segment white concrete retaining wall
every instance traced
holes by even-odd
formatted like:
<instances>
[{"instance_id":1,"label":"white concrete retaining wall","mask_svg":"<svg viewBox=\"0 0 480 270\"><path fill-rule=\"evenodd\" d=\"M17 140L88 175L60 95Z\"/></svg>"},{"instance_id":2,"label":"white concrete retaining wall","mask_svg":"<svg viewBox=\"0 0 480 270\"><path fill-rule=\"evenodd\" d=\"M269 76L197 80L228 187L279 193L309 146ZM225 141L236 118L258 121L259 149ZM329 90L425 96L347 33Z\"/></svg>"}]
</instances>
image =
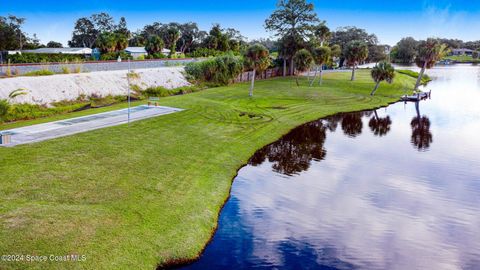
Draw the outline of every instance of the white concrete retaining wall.
<instances>
[{"instance_id":1,"label":"white concrete retaining wall","mask_svg":"<svg viewBox=\"0 0 480 270\"><path fill-rule=\"evenodd\" d=\"M10 92L19 89L25 89L27 95L18 96L14 100L10 100L11 103L49 104L52 102L64 100L73 100L82 95L89 96L93 94L100 96L113 95L126 95L128 91L127 74L125 69L120 71L109 71L73 74L64 74L47 76L29 77L17 77L0 79L0 99L7 99ZM165 68L143 69L134 70L141 77L138 79L132 79L132 84L138 85L144 89L151 86L162 86L170 89L179 87L189 85L183 74L183 67L163 67Z\"/></svg>"}]
</instances>

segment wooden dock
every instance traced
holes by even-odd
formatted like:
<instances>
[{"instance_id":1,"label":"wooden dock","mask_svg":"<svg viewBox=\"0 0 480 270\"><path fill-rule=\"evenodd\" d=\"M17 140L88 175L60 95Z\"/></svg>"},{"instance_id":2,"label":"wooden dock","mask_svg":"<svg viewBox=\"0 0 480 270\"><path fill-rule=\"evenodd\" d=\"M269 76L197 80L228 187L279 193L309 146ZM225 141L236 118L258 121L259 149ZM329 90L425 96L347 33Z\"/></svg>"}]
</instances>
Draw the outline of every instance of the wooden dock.
<instances>
[{"instance_id":1,"label":"wooden dock","mask_svg":"<svg viewBox=\"0 0 480 270\"><path fill-rule=\"evenodd\" d=\"M415 102L417 101L424 100L431 97L431 90L428 92L420 92L413 95L405 95L401 97L401 100L407 102L407 101L411 101Z\"/></svg>"}]
</instances>

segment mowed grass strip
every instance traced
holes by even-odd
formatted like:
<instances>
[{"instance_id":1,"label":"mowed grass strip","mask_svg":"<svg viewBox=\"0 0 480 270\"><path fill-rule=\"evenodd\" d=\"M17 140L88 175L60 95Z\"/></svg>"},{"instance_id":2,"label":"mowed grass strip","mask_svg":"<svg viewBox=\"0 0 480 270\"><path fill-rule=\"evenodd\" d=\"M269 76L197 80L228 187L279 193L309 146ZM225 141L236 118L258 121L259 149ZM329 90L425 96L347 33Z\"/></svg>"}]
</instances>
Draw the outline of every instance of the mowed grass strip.
<instances>
[{"instance_id":1,"label":"mowed grass strip","mask_svg":"<svg viewBox=\"0 0 480 270\"><path fill-rule=\"evenodd\" d=\"M0 254L47 255L62 255L73 254L86 255L85 262L45 262L37 263L0 261L0 269L151 269L174 261L193 259L199 255L216 227L219 212L228 195L232 180L238 170L256 150L278 138L300 124L339 112L362 110L385 105L398 99L405 91L413 88L414 78L399 74L392 85L382 83L376 97L368 96L374 85L368 71L360 71L356 82L349 82L350 73L326 73L323 86L308 87L306 79L301 80L301 87L296 87L293 78L280 78L257 82L253 98L248 97L248 84L240 84L212 89L188 95L163 98L160 104L187 109L182 112L118 126L39 143L11 148L0 148Z\"/></svg>"}]
</instances>

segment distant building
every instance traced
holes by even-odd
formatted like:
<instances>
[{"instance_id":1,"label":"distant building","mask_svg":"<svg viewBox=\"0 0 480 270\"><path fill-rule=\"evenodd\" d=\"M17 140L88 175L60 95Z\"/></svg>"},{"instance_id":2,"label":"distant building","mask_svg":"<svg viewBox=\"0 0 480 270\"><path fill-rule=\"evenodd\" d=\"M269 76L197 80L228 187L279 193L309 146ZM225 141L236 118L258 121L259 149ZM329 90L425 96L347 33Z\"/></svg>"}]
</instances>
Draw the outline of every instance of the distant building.
<instances>
[{"instance_id":1,"label":"distant building","mask_svg":"<svg viewBox=\"0 0 480 270\"><path fill-rule=\"evenodd\" d=\"M135 59L139 58L141 56L147 56L148 54L144 47L127 47L124 51L134 58Z\"/></svg>"},{"instance_id":2,"label":"distant building","mask_svg":"<svg viewBox=\"0 0 480 270\"><path fill-rule=\"evenodd\" d=\"M144 47L127 47L124 51L130 55L135 59L143 55L143 56L147 56L148 54ZM171 51L168 49L163 48L161 52L164 55L168 57L169 56ZM181 54L179 52L175 52L176 56L177 55Z\"/></svg>"},{"instance_id":3,"label":"distant building","mask_svg":"<svg viewBox=\"0 0 480 270\"><path fill-rule=\"evenodd\" d=\"M454 55L467 55L472 56L472 55L474 51L469 49L463 48L461 49L452 49L451 54Z\"/></svg>"},{"instance_id":4,"label":"distant building","mask_svg":"<svg viewBox=\"0 0 480 270\"><path fill-rule=\"evenodd\" d=\"M8 63L7 62L8 55L22 54L21 53L21 51L17 50L6 50L4 51L0 51L0 64Z\"/></svg>"},{"instance_id":5,"label":"distant building","mask_svg":"<svg viewBox=\"0 0 480 270\"><path fill-rule=\"evenodd\" d=\"M23 53L27 53L46 54L61 54L82 55L91 55L92 53L92 49L90 48L38 48L40 49L28 50L22 50Z\"/></svg>"}]
</instances>

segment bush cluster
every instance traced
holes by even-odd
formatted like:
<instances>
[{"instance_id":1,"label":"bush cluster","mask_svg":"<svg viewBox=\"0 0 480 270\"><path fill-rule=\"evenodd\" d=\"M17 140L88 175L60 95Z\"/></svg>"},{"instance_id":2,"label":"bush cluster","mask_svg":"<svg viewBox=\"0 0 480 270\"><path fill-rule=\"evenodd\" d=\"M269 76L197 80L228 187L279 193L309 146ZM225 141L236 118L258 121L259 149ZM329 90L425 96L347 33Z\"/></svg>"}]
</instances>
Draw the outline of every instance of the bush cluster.
<instances>
[{"instance_id":1,"label":"bush cluster","mask_svg":"<svg viewBox=\"0 0 480 270\"><path fill-rule=\"evenodd\" d=\"M167 58L167 56L159 52L157 53L149 54L144 58L149 59L162 59Z\"/></svg>"},{"instance_id":2,"label":"bush cluster","mask_svg":"<svg viewBox=\"0 0 480 270\"><path fill-rule=\"evenodd\" d=\"M207 88L207 86L201 85L194 85L190 86L186 86L172 89L168 89L160 86L156 87L151 87L144 90L140 90L141 98L158 97L164 97L176 95L181 95L196 92Z\"/></svg>"},{"instance_id":3,"label":"bush cluster","mask_svg":"<svg viewBox=\"0 0 480 270\"><path fill-rule=\"evenodd\" d=\"M33 71L24 73L23 76L47 76L56 74L54 72L47 69L43 69L41 70Z\"/></svg>"},{"instance_id":4,"label":"bush cluster","mask_svg":"<svg viewBox=\"0 0 480 270\"><path fill-rule=\"evenodd\" d=\"M38 63L59 62L69 62L82 61L86 60L84 56L79 55L57 54L46 54L26 53L16 54L8 55L7 59L9 59L12 64L29 63Z\"/></svg>"},{"instance_id":5,"label":"bush cluster","mask_svg":"<svg viewBox=\"0 0 480 270\"><path fill-rule=\"evenodd\" d=\"M100 59L100 60L105 61L113 60L117 60L119 56L123 60L130 58L130 56L128 53L124 52L108 52L110 53L105 53L101 54Z\"/></svg>"},{"instance_id":6,"label":"bush cluster","mask_svg":"<svg viewBox=\"0 0 480 270\"><path fill-rule=\"evenodd\" d=\"M186 65L185 70L189 78L197 82L204 82L225 85L229 84L243 72L243 58L231 54L219 56L198 62L193 62Z\"/></svg>"},{"instance_id":7,"label":"bush cluster","mask_svg":"<svg viewBox=\"0 0 480 270\"><path fill-rule=\"evenodd\" d=\"M205 48L201 47L203 48L198 48L192 52L186 55L189 57L195 58L204 57L213 57L225 54L225 52L216 50L215 49Z\"/></svg>"}]
</instances>

